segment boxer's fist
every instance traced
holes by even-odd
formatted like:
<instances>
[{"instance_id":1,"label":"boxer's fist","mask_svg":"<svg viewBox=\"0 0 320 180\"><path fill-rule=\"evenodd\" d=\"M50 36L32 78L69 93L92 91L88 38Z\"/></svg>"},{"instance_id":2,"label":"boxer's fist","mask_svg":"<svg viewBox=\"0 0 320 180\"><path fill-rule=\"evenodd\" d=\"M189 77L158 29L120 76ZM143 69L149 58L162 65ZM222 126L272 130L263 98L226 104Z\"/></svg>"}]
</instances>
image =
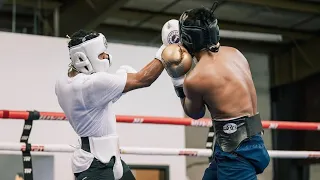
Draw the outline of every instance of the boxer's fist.
<instances>
[{"instance_id":1,"label":"boxer's fist","mask_svg":"<svg viewBox=\"0 0 320 180\"><path fill-rule=\"evenodd\" d=\"M169 45L163 50L162 55L162 61L167 72L169 76L170 76L176 92L177 96L184 99L185 95L183 89L183 85L185 77L185 76L191 68L192 66L192 58L185 48L178 44L173 44Z\"/></svg>"},{"instance_id":2,"label":"boxer's fist","mask_svg":"<svg viewBox=\"0 0 320 180\"><path fill-rule=\"evenodd\" d=\"M163 45L159 48L156 54L155 58L161 61L162 61L162 59L161 55L166 46L167 46L170 44L174 44L179 43L179 21L174 19L168 21L163 25L161 35Z\"/></svg>"},{"instance_id":3,"label":"boxer's fist","mask_svg":"<svg viewBox=\"0 0 320 180\"><path fill-rule=\"evenodd\" d=\"M161 36L162 34L162 43L166 46L170 44L174 44L179 43L179 21L175 19L172 19L168 21L163 25Z\"/></svg>"},{"instance_id":4,"label":"boxer's fist","mask_svg":"<svg viewBox=\"0 0 320 180\"><path fill-rule=\"evenodd\" d=\"M178 78L185 75L191 69L192 65L192 57L184 47L178 44L172 44L170 45L169 45L163 50L162 55L162 60L165 68L169 76L173 78Z\"/></svg>"}]
</instances>

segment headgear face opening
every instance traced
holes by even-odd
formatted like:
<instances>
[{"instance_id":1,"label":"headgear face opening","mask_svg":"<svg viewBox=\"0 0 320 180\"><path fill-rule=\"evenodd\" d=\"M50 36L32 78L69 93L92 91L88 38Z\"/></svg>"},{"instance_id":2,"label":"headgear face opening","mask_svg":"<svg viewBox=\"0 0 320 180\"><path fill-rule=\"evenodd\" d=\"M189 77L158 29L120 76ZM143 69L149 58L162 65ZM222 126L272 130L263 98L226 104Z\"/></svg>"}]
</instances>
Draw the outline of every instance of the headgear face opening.
<instances>
[{"instance_id":1,"label":"headgear face opening","mask_svg":"<svg viewBox=\"0 0 320 180\"><path fill-rule=\"evenodd\" d=\"M110 54L108 54L108 59L99 59L99 55L103 53L107 53L107 48L108 46L107 41L104 35L100 33L98 33L100 34L96 37L87 41L83 40L84 42L76 46L70 47L69 49L71 61L72 66L78 71L82 73L89 74L91 74L97 72L107 72L112 63L112 59Z\"/></svg>"},{"instance_id":2,"label":"headgear face opening","mask_svg":"<svg viewBox=\"0 0 320 180\"><path fill-rule=\"evenodd\" d=\"M209 20L204 17L198 16L200 17L195 17L190 18L189 15L192 11L197 11L200 9L191 9L193 10L188 10L183 13L180 17L179 21L180 39L181 42L191 55L194 56L195 53L199 52L204 49L214 52L217 52L219 49L219 39L220 41L219 31L218 20L215 18ZM210 11L204 8L200 11Z\"/></svg>"}]
</instances>

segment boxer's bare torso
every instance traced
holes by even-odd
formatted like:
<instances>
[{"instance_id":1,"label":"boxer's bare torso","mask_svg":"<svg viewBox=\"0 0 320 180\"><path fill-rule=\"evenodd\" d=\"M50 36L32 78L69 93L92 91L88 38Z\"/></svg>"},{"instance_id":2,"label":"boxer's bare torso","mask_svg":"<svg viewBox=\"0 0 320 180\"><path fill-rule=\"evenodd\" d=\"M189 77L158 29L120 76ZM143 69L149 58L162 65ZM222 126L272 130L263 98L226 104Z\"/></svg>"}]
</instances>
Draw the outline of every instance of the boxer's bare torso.
<instances>
[{"instance_id":1,"label":"boxer's bare torso","mask_svg":"<svg viewBox=\"0 0 320 180\"><path fill-rule=\"evenodd\" d=\"M189 74L185 80L185 83L192 84L193 86L198 88L198 92L209 110L213 119L229 119L248 115L250 116L257 113L257 100L256 91L253 82L249 65L246 59L236 48L221 46L219 52L215 53L204 51L196 55L196 56L199 61L193 70Z\"/></svg>"}]
</instances>

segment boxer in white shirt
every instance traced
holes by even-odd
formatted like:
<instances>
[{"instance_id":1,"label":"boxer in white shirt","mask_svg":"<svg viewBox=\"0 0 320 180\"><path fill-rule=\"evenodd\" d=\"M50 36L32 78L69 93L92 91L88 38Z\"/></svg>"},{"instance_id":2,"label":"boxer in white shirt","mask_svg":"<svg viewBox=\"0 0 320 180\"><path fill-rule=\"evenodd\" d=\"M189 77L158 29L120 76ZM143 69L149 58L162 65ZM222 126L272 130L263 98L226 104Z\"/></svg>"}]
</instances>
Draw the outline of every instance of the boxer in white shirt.
<instances>
[{"instance_id":1,"label":"boxer in white shirt","mask_svg":"<svg viewBox=\"0 0 320 180\"><path fill-rule=\"evenodd\" d=\"M178 20L170 20L164 24L162 31L162 40L163 44L158 50L154 59L141 70L138 72L129 66L121 66L119 70L114 74L109 73L108 70L112 63L112 57L107 50L107 41L104 35L100 33L88 32L81 30L72 35L68 44L71 62L69 72L60 77L56 83L55 90L59 104L64 112L72 127L81 139L81 148L76 149L72 157L72 168L77 180L120 180L133 180L135 178L127 165L120 159L119 140L116 128L116 118L113 109L113 105L123 94L133 90L150 86L159 76L162 72L164 68L161 57L162 51L167 45L179 42L179 29Z\"/></svg>"}]
</instances>

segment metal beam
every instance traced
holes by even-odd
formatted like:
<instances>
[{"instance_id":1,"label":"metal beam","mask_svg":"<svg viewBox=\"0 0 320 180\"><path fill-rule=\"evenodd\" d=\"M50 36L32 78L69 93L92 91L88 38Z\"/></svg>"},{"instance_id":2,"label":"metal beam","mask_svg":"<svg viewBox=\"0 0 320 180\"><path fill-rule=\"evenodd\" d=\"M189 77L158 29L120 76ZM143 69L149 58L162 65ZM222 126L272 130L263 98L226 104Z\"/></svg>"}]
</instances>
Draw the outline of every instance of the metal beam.
<instances>
[{"instance_id":1,"label":"metal beam","mask_svg":"<svg viewBox=\"0 0 320 180\"><path fill-rule=\"evenodd\" d=\"M252 24L235 22L230 21L220 20L219 25L221 29L232 30L240 31L253 32L265 33L276 34L281 34L283 37L284 41L301 40L308 40L318 34L306 31L298 31L290 29L287 29L269 26L260 25L256 25Z\"/></svg>"},{"instance_id":2,"label":"metal beam","mask_svg":"<svg viewBox=\"0 0 320 180\"><path fill-rule=\"evenodd\" d=\"M112 14L120 8L130 0L118 0L114 3L113 3L111 7L108 7L108 9L106 9L92 21L86 25L86 29L89 29L97 27L102 22L106 19L106 17L110 15L111 14Z\"/></svg>"},{"instance_id":3,"label":"metal beam","mask_svg":"<svg viewBox=\"0 0 320 180\"><path fill-rule=\"evenodd\" d=\"M289 0L228 0L226 1L233 2L242 3L268 7L272 8L276 8L299 12L306 13L320 14L320 5L306 2Z\"/></svg>"},{"instance_id":4,"label":"metal beam","mask_svg":"<svg viewBox=\"0 0 320 180\"><path fill-rule=\"evenodd\" d=\"M149 29L137 28L115 25L110 25L104 24L99 26L95 29L95 30L102 33L107 37L108 41L120 42L124 42L132 44L141 44L151 46L155 46L160 45L161 39L160 41L160 36L159 36L161 32L159 31ZM149 42L153 39L158 39L154 42Z\"/></svg>"},{"instance_id":5,"label":"metal beam","mask_svg":"<svg viewBox=\"0 0 320 180\"><path fill-rule=\"evenodd\" d=\"M61 4L61 3L56 1L50 0L52 1L43 1L39 4L42 6L39 6L38 1L32 0L15 0L17 5L33 8L49 9L52 10L62 5ZM14 1L12 0L8 0L4 2L5 3L3 4L12 5Z\"/></svg>"},{"instance_id":6,"label":"metal beam","mask_svg":"<svg viewBox=\"0 0 320 180\"><path fill-rule=\"evenodd\" d=\"M17 26L19 25L23 26L32 27L33 25L33 15L28 15L16 14L16 17L18 20L16 24ZM12 23L11 16L12 16L11 12L0 12L0 27L6 27L5 24L10 24L10 28Z\"/></svg>"},{"instance_id":7,"label":"metal beam","mask_svg":"<svg viewBox=\"0 0 320 180\"><path fill-rule=\"evenodd\" d=\"M182 0L175 0L173 1L157 11L158 13L162 13L168 9L169 8L176 5L177 4ZM134 26L137 27L138 27L148 21L152 19L154 17L151 13L151 15L141 21Z\"/></svg>"},{"instance_id":8,"label":"metal beam","mask_svg":"<svg viewBox=\"0 0 320 180\"><path fill-rule=\"evenodd\" d=\"M112 14L115 10L119 8L129 0L106 0L86 1L82 0L75 3L69 6L64 8L60 15L60 27L61 35L69 34L74 32L81 28L92 29L101 23L108 15Z\"/></svg>"},{"instance_id":9,"label":"metal beam","mask_svg":"<svg viewBox=\"0 0 320 180\"><path fill-rule=\"evenodd\" d=\"M123 43L143 45L150 46L155 46L157 47L161 45L161 30L153 30L145 28L137 28L124 26L114 25L108 25L104 24L95 29L100 32L106 35L108 41L113 42L119 42ZM263 53L268 53L276 51L287 46L285 45L287 44L268 43L254 42L252 41L234 40L223 38L221 40L221 44L227 46L232 46L237 48L242 51L256 52ZM127 32L130 31L130 33Z\"/></svg>"},{"instance_id":10,"label":"metal beam","mask_svg":"<svg viewBox=\"0 0 320 180\"><path fill-rule=\"evenodd\" d=\"M290 29L286 29L269 26L257 25L242 23L230 21L223 20L219 20L219 25L221 29L228 30L242 31L251 32L268 33L273 34L279 34L283 35L285 41L291 41L292 39L303 40L308 40L316 35L310 32L302 31L297 31ZM145 18L151 15L155 15L158 17L151 20L152 24L157 24L153 27L149 27L155 29L159 29L164 23L170 19L179 19L180 14L165 13L161 13L143 10L139 10L127 8L121 8L120 10L112 14L111 18L117 20L126 20L128 25L132 25L136 24L135 22Z\"/></svg>"}]
</instances>

